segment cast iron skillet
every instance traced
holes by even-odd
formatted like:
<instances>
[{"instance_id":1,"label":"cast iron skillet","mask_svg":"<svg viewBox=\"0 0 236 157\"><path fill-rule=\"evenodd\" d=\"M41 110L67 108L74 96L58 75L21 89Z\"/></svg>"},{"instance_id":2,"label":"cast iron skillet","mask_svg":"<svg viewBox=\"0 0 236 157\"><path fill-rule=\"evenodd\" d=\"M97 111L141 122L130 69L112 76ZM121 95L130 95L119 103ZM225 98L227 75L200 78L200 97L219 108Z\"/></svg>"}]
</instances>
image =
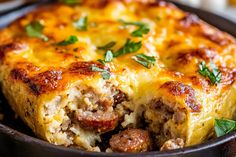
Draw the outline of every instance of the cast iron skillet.
<instances>
[{"instance_id":1,"label":"cast iron skillet","mask_svg":"<svg viewBox=\"0 0 236 157\"><path fill-rule=\"evenodd\" d=\"M31 131L21 120L14 118L14 113L7 104L7 102L0 92L0 111L5 114L4 120L0 124L0 155L4 156L15 157L78 157L82 156L87 157L150 157L236 157L236 132L232 133L216 139L207 142L202 144L189 147L182 149L173 150L164 152L150 152L134 154L116 153L101 153L82 151L77 149L71 148L67 148L60 146L56 146L48 143L35 137ZM197 14L202 19L224 31L228 32L236 37L236 23L233 22L208 12L177 4L183 10ZM38 5L43 5L41 4L35 4L37 5L24 6L6 14L0 14L0 27L4 27L17 17L21 16L30 10L34 9Z\"/></svg>"}]
</instances>

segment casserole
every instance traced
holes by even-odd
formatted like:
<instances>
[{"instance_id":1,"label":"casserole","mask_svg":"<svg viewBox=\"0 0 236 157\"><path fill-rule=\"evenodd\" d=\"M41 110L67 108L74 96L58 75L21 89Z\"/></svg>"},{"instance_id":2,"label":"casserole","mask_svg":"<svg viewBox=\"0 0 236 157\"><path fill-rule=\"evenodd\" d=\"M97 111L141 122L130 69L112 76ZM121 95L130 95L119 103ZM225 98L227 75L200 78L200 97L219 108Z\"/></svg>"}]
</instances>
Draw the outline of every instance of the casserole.
<instances>
[{"instance_id":1,"label":"casserole","mask_svg":"<svg viewBox=\"0 0 236 157\"><path fill-rule=\"evenodd\" d=\"M173 83L173 82L170 83L164 84L165 85L162 87L167 87L168 88L172 86L173 85L174 87L176 84L174 82L174 86ZM186 89L191 91L192 90L187 87L189 86L183 87L186 88ZM180 84L177 83L178 86ZM164 93L166 91L161 92ZM153 119L152 117L151 119ZM181 86L182 86L182 85L181 84ZM37 94L37 93L36 92L36 94ZM22 115L22 117L23 117L23 116Z\"/></svg>"}]
</instances>

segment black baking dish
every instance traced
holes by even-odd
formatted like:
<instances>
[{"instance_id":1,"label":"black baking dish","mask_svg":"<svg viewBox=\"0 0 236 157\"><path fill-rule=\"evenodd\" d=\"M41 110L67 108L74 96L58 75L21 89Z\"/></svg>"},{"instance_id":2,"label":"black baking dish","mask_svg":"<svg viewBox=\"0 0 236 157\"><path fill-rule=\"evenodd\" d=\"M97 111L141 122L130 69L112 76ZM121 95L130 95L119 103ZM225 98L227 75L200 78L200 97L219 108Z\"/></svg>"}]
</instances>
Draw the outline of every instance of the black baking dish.
<instances>
[{"instance_id":1,"label":"black baking dish","mask_svg":"<svg viewBox=\"0 0 236 157\"><path fill-rule=\"evenodd\" d=\"M60 146L56 146L48 143L35 137L28 127L24 125L22 121L14 118L14 114L11 110L7 103L2 94L0 94L0 111L5 114L5 118L0 124L0 156L19 157L62 157L78 157L82 156L89 157L135 157L201 157L236 157L236 134L235 132L213 140L211 140L202 144L189 147L182 149L160 152L150 152L134 154L116 153L102 153L82 151L77 149L72 148L68 148ZM183 5L177 4L183 10L197 14L201 18L211 24L222 30L227 32L236 37L236 23L233 22L214 14L201 10L189 7ZM4 14L0 14L0 28L5 26L11 22L16 18L20 17L27 12L34 9L38 5L43 5L41 1L40 4L26 5L28 6L21 7Z\"/></svg>"}]
</instances>

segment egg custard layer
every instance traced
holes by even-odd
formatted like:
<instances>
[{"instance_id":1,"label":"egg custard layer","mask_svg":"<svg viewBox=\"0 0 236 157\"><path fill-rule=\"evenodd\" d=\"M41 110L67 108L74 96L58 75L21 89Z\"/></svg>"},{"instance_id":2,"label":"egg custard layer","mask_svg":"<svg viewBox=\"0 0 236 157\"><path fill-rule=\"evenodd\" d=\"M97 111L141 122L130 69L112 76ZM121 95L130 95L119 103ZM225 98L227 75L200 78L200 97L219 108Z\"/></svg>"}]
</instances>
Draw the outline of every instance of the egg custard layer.
<instances>
[{"instance_id":1,"label":"egg custard layer","mask_svg":"<svg viewBox=\"0 0 236 157\"><path fill-rule=\"evenodd\" d=\"M0 31L0 80L2 90L12 108L33 131L39 137L53 144L93 151L140 152L146 151L176 149L201 143L214 136L214 119L219 118L227 118L232 119L236 108L236 86L235 82L236 54L236 40L231 36L211 26L192 14L182 11L170 3L162 1L138 0L90 0L75 4L57 3L38 8Z\"/></svg>"}]
</instances>

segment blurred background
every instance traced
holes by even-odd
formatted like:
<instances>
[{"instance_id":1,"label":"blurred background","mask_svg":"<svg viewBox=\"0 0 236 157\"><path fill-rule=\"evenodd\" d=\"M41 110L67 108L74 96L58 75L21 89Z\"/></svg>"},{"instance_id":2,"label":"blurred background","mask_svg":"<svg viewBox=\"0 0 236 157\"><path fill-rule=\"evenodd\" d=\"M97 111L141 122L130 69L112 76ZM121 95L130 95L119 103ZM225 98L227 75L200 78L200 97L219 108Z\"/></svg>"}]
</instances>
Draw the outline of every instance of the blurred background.
<instances>
[{"instance_id":1,"label":"blurred background","mask_svg":"<svg viewBox=\"0 0 236 157\"><path fill-rule=\"evenodd\" d=\"M171 0L173 1L181 3L192 6L193 7L199 8L216 13L217 14L223 16L236 22L236 0Z\"/></svg>"},{"instance_id":2,"label":"blurred background","mask_svg":"<svg viewBox=\"0 0 236 157\"><path fill-rule=\"evenodd\" d=\"M20 6L35 2L37 0L0 0L0 13L2 13L9 10L13 9Z\"/></svg>"},{"instance_id":3,"label":"blurred background","mask_svg":"<svg viewBox=\"0 0 236 157\"><path fill-rule=\"evenodd\" d=\"M185 4L194 7L199 8L216 13L217 14L223 16L236 22L236 0L170 0L172 1ZM0 15L6 12L10 12L13 9L18 7L25 6L31 3L38 1L42 2L43 1L48 1L46 0L0 0Z\"/></svg>"}]
</instances>

